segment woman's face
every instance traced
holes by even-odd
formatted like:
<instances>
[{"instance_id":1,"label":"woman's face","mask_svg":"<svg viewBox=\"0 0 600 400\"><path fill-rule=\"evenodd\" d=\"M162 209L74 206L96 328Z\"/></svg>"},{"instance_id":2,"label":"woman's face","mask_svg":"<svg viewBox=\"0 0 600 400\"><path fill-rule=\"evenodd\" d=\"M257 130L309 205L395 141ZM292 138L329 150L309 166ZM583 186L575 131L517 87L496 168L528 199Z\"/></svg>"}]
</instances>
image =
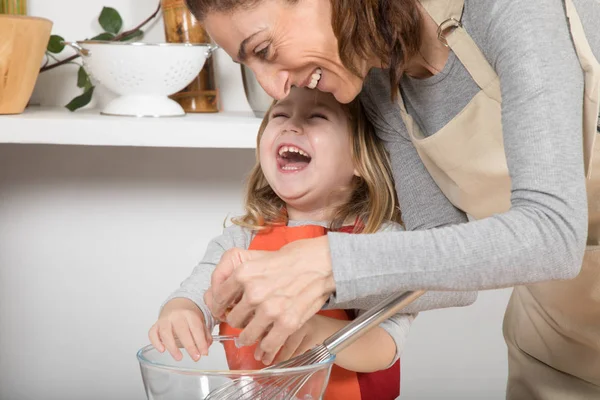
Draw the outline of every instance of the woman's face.
<instances>
[{"instance_id":1,"label":"woman's face","mask_svg":"<svg viewBox=\"0 0 600 400\"><path fill-rule=\"evenodd\" d=\"M285 0L263 0L250 9L240 8L231 12L222 13L218 12L209 13L203 22L206 29L215 42L227 52L235 62L242 63L251 68L261 85L269 95L278 100L286 98L292 86L316 88L324 92L331 92L339 103L348 103L356 97L362 88L363 79L353 74L344 67L339 57L336 38L331 27L331 6L329 0L298 0L296 4L290 4Z\"/></svg>"}]
</instances>

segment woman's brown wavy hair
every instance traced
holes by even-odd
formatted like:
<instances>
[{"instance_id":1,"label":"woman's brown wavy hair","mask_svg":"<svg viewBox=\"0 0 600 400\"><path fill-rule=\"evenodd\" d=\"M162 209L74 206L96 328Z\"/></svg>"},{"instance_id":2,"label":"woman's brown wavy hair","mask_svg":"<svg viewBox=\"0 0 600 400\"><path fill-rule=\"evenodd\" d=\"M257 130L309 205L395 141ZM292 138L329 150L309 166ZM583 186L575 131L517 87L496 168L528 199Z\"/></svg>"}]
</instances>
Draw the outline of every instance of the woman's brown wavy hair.
<instances>
[{"instance_id":1,"label":"woman's brown wavy hair","mask_svg":"<svg viewBox=\"0 0 600 400\"><path fill-rule=\"evenodd\" d=\"M380 60L382 65L389 69L389 76L393 99L398 92L392 88L397 88L408 63L414 56L418 55L421 44L421 16L417 4L419 0L330 0L332 11L332 28L337 39L340 57L345 67L359 77L358 61L376 57ZM212 12L228 12L242 8L250 8L258 4L262 0L186 0L188 7L198 20L203 20L206 15ZM293 4L300 0L281 0Z\"/></svg>"},{"instance_id":2,"label":"woman's brown wavy hair","mask_svg":"<svg viewBox=\"0 0 600 400\"><path fill-rule=\"evenodd\" d=\"M367 118L359 101L355 100L350 103L341 105L349 121L353 163L360 177L355 176L349 189L351 193L347 203L334 208L333 217L328 228L338 230L348 220L358 218L365 226L358 225L354 227L362 233L373 233L378 231L383 223L390 221L401 223L400 213L393 181L388 154ZM249 176L246 188L245 216L231 219L233 223L255 230L260 230L276 225L286 225L288 221L285 204L272 189L266 180L259 162L259 146L262 135L269 121L271 110L269 109L262 122L257 138L256 163Z\"/></svg>"}]
</instances>

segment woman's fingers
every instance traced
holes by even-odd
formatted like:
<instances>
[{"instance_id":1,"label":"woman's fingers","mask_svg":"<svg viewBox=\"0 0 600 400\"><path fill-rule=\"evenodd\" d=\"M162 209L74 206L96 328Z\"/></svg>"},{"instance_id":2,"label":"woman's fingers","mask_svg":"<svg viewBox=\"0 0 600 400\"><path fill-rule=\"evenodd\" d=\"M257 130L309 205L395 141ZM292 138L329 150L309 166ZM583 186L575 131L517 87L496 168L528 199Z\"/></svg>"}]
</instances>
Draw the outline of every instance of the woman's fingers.
<instances>
[{"instance_id":1,"label":"woman's fingers","mask_svg":"<svg viewBox=\"0 0 600 400\"><path fill-rule=\"evenodd\" d=\"M211 290L212 298L207 303L212 314L219 318L224 318L225 311L242 295L243 289L236 279L231 279L234 272L242 263L251 259L251 252L249 251L236 248L232 248L224 253L219 263L213 272L211 279Z\"/></svg>"},{"instance_id":2,"label":"woman's fingers","mask_svg":"<svg viewBox=\"0 0 600 400\"><path fill-rule=\"evenodd\" d=\"M241 334L241 342L248 344L260 339L260 351L264 352L263 361L271 362L289 337L295 332L320 309L331 293L335 290L327 236L297 241L284 246L280 251L270 252L242 251L228 253L222 259L213 277L212 298L211 310L215 316L224 316L226 310L234 304L225 319L231 326L244 328Z\"/></svg>"},{"instance_id":3,"label":"woman's fingers","mask_svg":"<svg viewBox=\"0 0 600 400\"><path fill-rule=\"evenodd\" d=\"M273 361L274 364L287 360L297 353L298 347L302 344L305 334L303 330L300 330L290 336L286 341L277 354ZM264 360L264 352L260 350L260 346L257 346L257 353L260 353L260 358L258 358L258 354L255 354L255 358L258 360Z\"/></svg>"},{"instance_id":4,"label":"woman's fingers","mask_svg":"<svg viewBox=\"0 0 600 400\"><path fill-rule=\"evenodd\" d=\"M268 318L263 312L257 319L255 315L253 318L251 318L247 326L245 326L243 330L240 334L239 340L242 345L250 345L255 343L265 336L269 330L272 324L272 318ZM238 306L235 307L229 315L231 316L236 310L240 308L245 308L244 303L240 302Z\"/></svg>"},{"instance_id":5,"label":"woman's fingers","mask_svg":"<svg viewBox=\"0 0 600 400\"><path fill-rule=\"evenodd\" d=\"M272 327L268 334L261 340L259 346L264 353L263 360L264 364L270 364L273 360L287 339L299 329L313 316L320 310L325 300L321 290L317 287L308 286L302 291L302 295L311 301L289 301L287 307L273 320ZM261 318L260 307L255 318Z\"/></svg>"}]
</instances>

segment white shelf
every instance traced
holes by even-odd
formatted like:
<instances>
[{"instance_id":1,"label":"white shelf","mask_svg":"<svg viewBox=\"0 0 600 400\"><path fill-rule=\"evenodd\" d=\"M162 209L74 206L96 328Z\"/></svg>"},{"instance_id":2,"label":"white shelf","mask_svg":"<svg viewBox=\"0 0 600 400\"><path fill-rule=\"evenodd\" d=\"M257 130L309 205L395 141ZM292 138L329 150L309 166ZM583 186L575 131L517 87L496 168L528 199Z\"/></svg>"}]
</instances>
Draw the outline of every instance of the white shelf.
<instances>
[{"instance_id":1,"label":"white shelf","mask_svg":"<svg viewBox=\"0 0 600 400\"><path fill-rule=\"evenodd\" d=\"M98 110L79 110L73 113L63 108L30 107L23 114L0 116L0 143L47 144L97 146L177 147L196 148L241 148L254 149L258 130L261 120L250 113L242 112L224 112L212 114L189 114L183 117L161 118L143 118L113 117L100 115Z\"/></svg>"}]
</instances>

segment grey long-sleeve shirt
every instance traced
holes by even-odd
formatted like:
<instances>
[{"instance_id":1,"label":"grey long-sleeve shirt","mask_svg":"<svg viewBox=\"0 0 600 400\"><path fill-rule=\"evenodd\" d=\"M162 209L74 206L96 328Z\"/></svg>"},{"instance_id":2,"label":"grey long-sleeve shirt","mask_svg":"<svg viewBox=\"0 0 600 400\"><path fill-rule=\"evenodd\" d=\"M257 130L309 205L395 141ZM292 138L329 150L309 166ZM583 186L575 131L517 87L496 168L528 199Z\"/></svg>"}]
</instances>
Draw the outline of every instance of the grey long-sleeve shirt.
<instances>
[{"instance_id":1,"label":"grey long-sleeve shirt","mask_svg":"<svg viewBox=\"0 0 600 400\"><path fill-rule=\"evenodd\" d=\"M516 1L512 0L466 0L462 22L500 78L502 93L502 119L505 150L512 183L510 211L467 224L465 215L448 201L427 172L408 136L397 105L390 102L390 89L386 71L373 69L367 78L361 99L391 156L393 172L407 232L379 233L368 235L329 234L336 291L331 300L331 307L365 305L374 295L399 290L422 289L435 290L474 290L498 288L547 280L574 277L580 269L587 233L587 209L582 158L582 115L583 75L575 52L561 0ZM418 80L405 77L401 82L402 94L409 112L427 136L433 134L459 113L479 89L459 60L452 52L443 72L427 79ZM574 0L595 56L600 57L600 0Z\"/></svg>"},{"instance_id":2,"label":"grey long-sleeve shirt","mask_svg":"<svg viewBox=\"0 0 600 400\"><path fill-rule=\"evenodd\" d=\"M163 304L174 298L187 298L193 301L203 312L208 329L212 331L217 322L204 302L204 294L210 286L212 273L226 251L232 248L248 249L255 233L250 230L236 225L232 225L224 230L223 234L215 238L208 244L206 252L202 260L194 269L191 275L183 281L179 288L172 293ZM433 308L437 308L469 305L476 299L476 292L431 292L424 295L400 313L393 316L379 325L392 337L396 345L396 355L394 362L398 359L404 347L410 326L417 312ZM381 231L393 232L404 230L399 224L389 223L382 226ZM311 224L325 226L325 223L309 221L289 221L288 226L299 226ZM359 303L356 308L359 315L367 309ZM379 299L380 295L369 298L372 300Z\"/></svg>"}]
</instances>

